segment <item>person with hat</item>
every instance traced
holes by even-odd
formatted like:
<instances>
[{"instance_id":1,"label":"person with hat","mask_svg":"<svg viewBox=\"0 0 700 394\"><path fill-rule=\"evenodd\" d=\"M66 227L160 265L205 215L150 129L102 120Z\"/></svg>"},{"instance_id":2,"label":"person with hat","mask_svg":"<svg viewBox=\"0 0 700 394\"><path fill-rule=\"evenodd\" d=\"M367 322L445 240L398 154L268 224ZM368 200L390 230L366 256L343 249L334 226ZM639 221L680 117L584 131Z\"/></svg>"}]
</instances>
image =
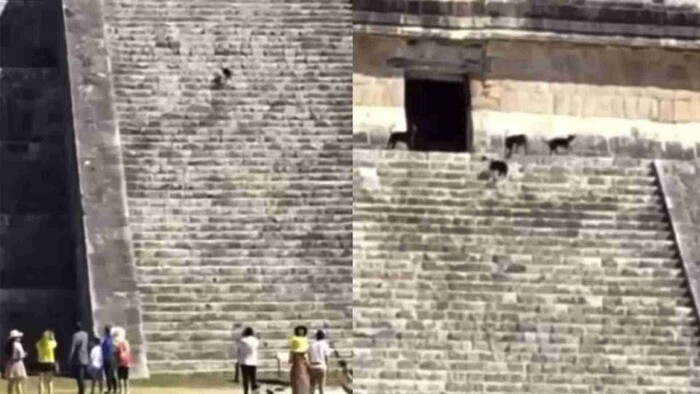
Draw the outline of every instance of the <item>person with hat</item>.
<instances>
[{"instance_id":1,"label":"person with hat","mask_svg":"<svg viewBox=\"0 0 700 394\"><path fill-rule=\"evenodd\" d=\"M294 334L290 341L290 354L289 358L291 363L290 380L292 390L292 394L310 394L310 386L309 363L307 355L309 347L309 342L307 337L308 329L304 326L297 326L294 330Z\"/></svg>"},{"instance_id":2,"label":"person with hat","mask_svg":"<svg viewBox=\"0 0 700 394\"><path fill-rule=\"evenodd\" d=\"M5 368L4 375L8 382L8 394L23 394L23 382L27 377L26 369L23 360L26 356L26 353L21 343L21 339L24 334L14 328L10 333L5 348L5 355L8 360Z\"/></svg>"}]
</instances>

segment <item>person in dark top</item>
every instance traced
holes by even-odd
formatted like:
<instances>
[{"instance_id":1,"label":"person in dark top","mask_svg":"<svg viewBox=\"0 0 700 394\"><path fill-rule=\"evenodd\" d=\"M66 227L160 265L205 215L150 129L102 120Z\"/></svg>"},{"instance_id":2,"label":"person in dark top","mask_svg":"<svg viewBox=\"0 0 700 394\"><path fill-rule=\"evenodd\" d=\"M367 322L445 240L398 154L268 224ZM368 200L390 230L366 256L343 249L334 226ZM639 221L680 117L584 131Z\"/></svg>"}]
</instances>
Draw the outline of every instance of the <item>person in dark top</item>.
<instances>
[{"instance_id":1,"label":"person in dark top","mask_svg":"<svg viewBox=\"0 0 700 394\"><path fill-rule=\"evenodd\" d=\"M111 333L111 327L107 325L104 329L104 334L101 340L101 345L103 356L103 367L107 388L107 393L117 393L117 382L116 377L114 345Z\"/></svg>"},{"instance_id":2,"label":"person in dark top","mask_svg":"<svg viewBox=\"0 0 700 394\"><path fill-rule=\"evenodd\" d=\"M83 329L81 321L76 324L77 331L73 335L68 359L78 385L78 394L85 394L85 376L86 376L89 363L88 343L89 339L88 333Z\"/></svg>"}]
</instances>

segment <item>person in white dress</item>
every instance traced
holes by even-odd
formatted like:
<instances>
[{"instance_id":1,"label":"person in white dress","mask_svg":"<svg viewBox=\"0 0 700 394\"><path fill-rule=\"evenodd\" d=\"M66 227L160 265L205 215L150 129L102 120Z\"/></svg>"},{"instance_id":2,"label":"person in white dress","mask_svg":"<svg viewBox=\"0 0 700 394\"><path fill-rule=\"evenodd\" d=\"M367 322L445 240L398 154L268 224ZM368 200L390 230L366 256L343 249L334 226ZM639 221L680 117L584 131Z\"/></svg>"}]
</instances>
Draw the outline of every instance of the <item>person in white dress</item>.
<instances>
[{"instance_id":1,"label":"person in white dress","mask_svg":"<svg viewBox=\"0 0 700 394\"><path fill-rule=\"evenodd\" d=\"M27 372L23 360L27 355L21 343L21 339L24 334L14 328L10 333L4 350L7 361L4 372L4 376L8 381L8 394L23 394L23 383L27 378Z\"/></svg>"},{"instance_id":2,"label":"person in white dress","mask_svg":"<svg viewBox=\"0 0 700 394\"><path fill-rule=\"evenodd\" d=\"M311 386L311 394L314 394L317 387L319 393L323 394L326 380L328 365L328 358L331 353L331 349L326 339L326 333L322 330L318 330L315 337L316 341L311 346L309 351Z\"/></svg>"}]
</instances>

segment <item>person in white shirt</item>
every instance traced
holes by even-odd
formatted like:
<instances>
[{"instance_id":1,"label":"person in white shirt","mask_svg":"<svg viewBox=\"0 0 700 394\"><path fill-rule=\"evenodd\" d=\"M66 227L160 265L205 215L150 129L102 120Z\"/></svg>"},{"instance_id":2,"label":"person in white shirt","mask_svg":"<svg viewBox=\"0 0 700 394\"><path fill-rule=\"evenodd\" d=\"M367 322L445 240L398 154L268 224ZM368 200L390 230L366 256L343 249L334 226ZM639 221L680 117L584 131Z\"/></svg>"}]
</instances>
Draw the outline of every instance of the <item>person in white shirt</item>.
<instances>
[{"instance_id":1,"label":"person in white shirt","mask_svg":"<svg viewBox=\"0 0 700 394\"><path fill-rule=\"evenodd\" d=\"M258 354L259 340L254 336L254 332L252 328L248 327L243 330L242 337L239 341L238 346L238 363L241 369L244 394L249 394L249 390L252 391L257 390L256 373L258 362Z\"/></svg>"},{"instance_id":2,"label":"person in white shirt","mask_svg":"<svg viewBox=\"0 0 700 394\"><path fill-rule=\"evenodd\" d=\"M88 373L91 379L91 394L95 394L95 387L99 386L98 394L103 392L103 372L104 362L100 338L92 338L92 345L89 356L90 362L88 368Z\"/></svg>"},{"instance_id":3,"label":"person in white shirt","mask_svg":"<svg viewBox=\"0 0 700 394\"><path fill-rule=\"evenodd\" d=\"M26 353L21 343L21 339L24 334L17 330L12 330L10 333L4 349L5 356L7 360L4 373L4 378L8 380L8 394L23 394L23 382L28 378L23 360L26 356Z\"/></svg>"},{"instance_id":4,"label":"person in white shirt","mask_svg":"<svg viewBox=\"0 0 700 394\"><path fill-rule=\"evenodd\" d=\"M314 394L317 386L320 394L324 394L324 388L326 379L328 362L328 358L331 353L331 349L326 339L326 335L323 330L318 330L315 337L316 341L311 346L309 351L311 384L311 394Z\"/></svg>"}]
</instances>

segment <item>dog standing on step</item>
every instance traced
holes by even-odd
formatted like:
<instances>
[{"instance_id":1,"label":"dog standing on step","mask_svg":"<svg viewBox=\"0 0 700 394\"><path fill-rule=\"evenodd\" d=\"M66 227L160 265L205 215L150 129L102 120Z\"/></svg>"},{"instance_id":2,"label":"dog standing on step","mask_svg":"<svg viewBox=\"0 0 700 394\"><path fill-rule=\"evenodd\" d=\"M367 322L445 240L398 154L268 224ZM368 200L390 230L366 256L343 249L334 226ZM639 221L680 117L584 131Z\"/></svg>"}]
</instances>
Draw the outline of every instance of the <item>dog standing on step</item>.
<instances>
[{"instance_id":1,"label":"dog standing on step","mask_svg":"<svg viewBox=\"0 0 700 394\"><path fill-rule=\"evenodd\" d=\"M391 132L387 145L387 149L395 149L398 142L402 142L406 145L409 150L413 150L415 147L415 136L417 132L417 126L413 125L409 131L403 132Z\"/></svg>"},{"instance_id":2,"label":"dog standing on step","mask_svg":"<svg viewBox=\"0 0 700 394\"><path fill-rule=\"evenodd\" d=\"M506 161L498 160L492 160L485 156L483 156L482 161L489 161L489 166L488 170L489 174L489 183L495 183L500 179L504 179L507 177L509 168Z\"/></svg>"},{"instance_id":3,"label":"dog standing on step","mask_svg":"<svg viewBox=\"0 0 700 394\"><path fill-rule=\"evenodd\" d=\"M566 137L561 137L552 139L547 141L550 150L550 154L558 154L560 148L565 148L567 153L571 151L571 144L575 137L574 135L570 135Z\"/></svg>"},{"instance_id":4,"label":"dog standing on step","mask_svg":"<svg viewBox=\"0 0 700 394\"><path fill-rule=\"evenodd\" d=\"M528 143L526 134L519 134L515 135L510 136L506 135L505 140L505 158L507 159L511 157L514 152L519 150L522 146L523 152L526 156L527 154Z\"/></svg>"}]
</instances>

